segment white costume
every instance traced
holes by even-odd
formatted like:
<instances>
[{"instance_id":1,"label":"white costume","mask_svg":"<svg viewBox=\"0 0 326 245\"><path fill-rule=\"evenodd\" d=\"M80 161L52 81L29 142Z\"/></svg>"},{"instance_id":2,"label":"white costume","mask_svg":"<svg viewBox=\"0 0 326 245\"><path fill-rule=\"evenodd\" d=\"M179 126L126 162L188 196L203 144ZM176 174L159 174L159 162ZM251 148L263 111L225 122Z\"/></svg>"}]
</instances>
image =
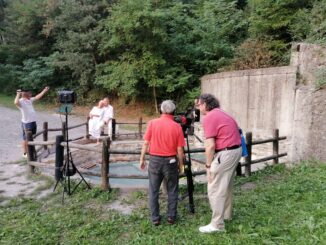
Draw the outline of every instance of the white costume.
<instances>
[{"instance_id":1,"label":"white costume","mask_svg":"<svg viewBox=\"0 0 326 245\"><path fill-rule=\"evenodd\" d=\"M111 140L112 138L112 120L114 117L113 107L111 105L107 105L109 106L104 107L104 115L103 120L106 124L107 122L108 128L108 136L109 136Z\"/></svg>"},{"instance_id":2,"label":"white costume","mask_svg":"<svg viewBox=\"0 0 326 245\"><path fill-rule=\"evenodd\" d=\"M104 116L104 108L99 108L96 106L94 106L91 111L90 114L91 119L89 121L89 134L98 139L100 138L101 132L102 121Z\"/></svg>"}]
</instances>

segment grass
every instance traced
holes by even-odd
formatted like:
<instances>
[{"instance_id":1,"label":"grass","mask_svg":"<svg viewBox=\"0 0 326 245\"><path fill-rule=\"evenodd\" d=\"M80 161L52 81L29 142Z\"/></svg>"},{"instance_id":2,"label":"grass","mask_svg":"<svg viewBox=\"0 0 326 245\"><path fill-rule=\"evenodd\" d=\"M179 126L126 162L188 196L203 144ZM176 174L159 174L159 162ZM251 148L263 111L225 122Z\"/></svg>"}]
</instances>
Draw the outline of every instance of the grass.
<instances>
[{"instance_id":1,"label":"grass","mask_svg":"<svg viewBox=\"0 0 326 245\"><path fill-rule=\"evenodd\" d=\"M16 95L15 94L12 96L5 95L0 93L0 105L13 109L17 109L17 108L14 104L14 100ZM44 110L50 110L54 108L54 105L50 104L50 103L45 101L39 100L38 102L34 104L34 105L36 109L41 111Z\"/></svg>"},{"instance_id":2,"label":"grass","mask_svg":"<svg viewBox=\"0 0 326 245\"><path fill-rule=\"evenodd\" d=\"M211 213L206 195L206 185L202 184L195 187L195 202L196 214L190 215L186 207L187 200L180 202L178 207L179 217L176 225L170 226L165 223L158 227L154 227L149 220L147 205L147 194L141 191L134 191L130 197L120 196L117 190L109 192L104 192L97 188L87 191L80 188L70 197L66 197L64 205L61 204L61 189L42 200L15 198L0 208L0 244L7 244L171 244L294 244L323 244L326 240L326 211L325 207L326 199L326 164L312 161L303 163L290 169L280 165L268 168L247 178L236 178L235 189L234 219L226 223L227 232L219 234L199 234L198 227L207 224L210 220ZM132 203L136 206L131 215L124 215L108 208L112 202L123 197L124 203ZM241 185L248 182L255 183L255 188L250 190L241 190ZM166 202L161 198L162 215L165 215ZM185 192L185 187L181 187L181 192Z\"/></svg>"},{"instance_id":3,"label":"grass","mask_svg":"<svg viewBox=\"0 0 326 245\"><path fill-rule=\"evenodd\" d=\"M5 95L0 93L0 105L2 105L9 108L16 108L16 106L14 104L15 95L11 96L13 97Z\"/></svg>"}]
</instances>

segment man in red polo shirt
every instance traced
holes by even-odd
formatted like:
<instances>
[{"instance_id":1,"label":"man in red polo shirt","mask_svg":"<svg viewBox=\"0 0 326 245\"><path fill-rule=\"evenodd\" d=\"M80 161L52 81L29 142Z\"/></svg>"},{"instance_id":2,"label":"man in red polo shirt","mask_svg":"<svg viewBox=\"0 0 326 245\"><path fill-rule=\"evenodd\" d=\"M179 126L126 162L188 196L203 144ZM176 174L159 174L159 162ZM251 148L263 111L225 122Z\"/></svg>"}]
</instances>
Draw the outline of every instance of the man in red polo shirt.
<instances>
[{"instance_id":1,"label":"man in red polo shirt","mask_svg":"<svg viewBox=\"0 0 326 245\"><path fill-rule=\"evenodd\" d=\"M150 156L148 169L149 179L149 204L151 212L151 218L154 225L159 225L161 221L159 206L159 192L162 181L165 179L167 184L168 200L168 217L167 221L169 224L173 224L177 215L178 189L178 184L179 168L182 169L183 165L184 153L183 148L185 145L184 135L180 125L174 121L173 116L175 109L175 104L170 100L166 100L161 105L161 110L162 114L160 118L149 121L146 132L144 136L144 142L141 153L140 160L140 167L143 171L146 168L145 157L146 152L149 151Z\"/></svg>"},{"instance_id":2,"label":"man in red polo shirt","mask_svg":"<svg viewBox=\"0 0 326 245\"><path fill-rule=\"evenodd\" d=\"M241 145L241 140L238 126L235 120L225 112L220 109L219 101L212 94L202 94L199 98L196 105L204 116L203 124L205 139L205 148L206 160L208 197L212 211L212 216L210 224L200 227L199 231L203 233L208 233L220 231L224 231L224 219L231 219L232 213L232 189L235 170L241 157L242 150Z\"/></svg>"}]
</instances>

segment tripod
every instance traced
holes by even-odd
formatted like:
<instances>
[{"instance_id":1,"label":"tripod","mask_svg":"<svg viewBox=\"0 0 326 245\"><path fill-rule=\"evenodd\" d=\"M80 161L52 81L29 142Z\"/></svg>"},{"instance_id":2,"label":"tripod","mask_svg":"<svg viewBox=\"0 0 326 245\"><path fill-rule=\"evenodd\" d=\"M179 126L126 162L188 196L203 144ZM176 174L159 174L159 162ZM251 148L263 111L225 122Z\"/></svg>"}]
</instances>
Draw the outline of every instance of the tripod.
<instances>
[{"instance_id":1,"label":"tripod","mask_svg":"<svg viewBox=\"0 0 326 245\"><path fill-rule=\"evenodd\" d=\"M184 137L185 135L187 147L188 159L185 158L184 161L185 166L184 170L187 180L187 193L182 196L181 196L180 200L184 200L187 196L189 200L189 207L188 205L189 210L191 213L195 213L194 204L193 193L194 189L193 178L191 167L191 159L189 143L188 134L188 130L187 128L184 132Z\"/></svg>"},{"instance_id":2,"label":"tripod","mask_svg":"<svg viewBox=\"0 0 326 245\"><path fill-rule=\"evenodd\" d=\"M91 188L75 165L73 161L72 155L69 147L68 126L68 109L69 105L65 104L66 105L63 105L65 116L65 121L66 125L64 129L65 136L64 141L65 143L66 141L66 156L65 161L63 165L60 169L60 170L62 174L60 174L56 183L53 192L56 188L59 182L60 182L63 187L62 198L62 204L64 201L64 193L67 193L68 196L72 195L79 185L83 182L85 183L89 190ZM70 177L74 175L76 172L78 173L81 178L81 179L78 184L77 183L73 189L72 190L72 185ZM56 153L56 158L57 158L57 154ZM57 159L56 160L57 163Z\"/></svg>"}]
</instances>

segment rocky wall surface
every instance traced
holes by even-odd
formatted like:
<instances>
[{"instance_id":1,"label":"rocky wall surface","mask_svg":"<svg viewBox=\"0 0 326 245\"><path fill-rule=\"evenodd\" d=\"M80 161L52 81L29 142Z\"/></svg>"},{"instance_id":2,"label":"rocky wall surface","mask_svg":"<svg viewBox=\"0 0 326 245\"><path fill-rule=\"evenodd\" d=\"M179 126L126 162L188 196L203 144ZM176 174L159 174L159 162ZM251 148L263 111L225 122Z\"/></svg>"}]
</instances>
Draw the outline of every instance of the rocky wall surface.
<instances>
[{"instance_id":1,"label":"rocky wall surface","mask_svg":"<svg viewBox=\"0 0 326 245\"><path fill-rule=\"evenodd\" d=\"M229 72L225 72L204 76L201 80L201 85L202 93L213 93L220 100L221 108L235 117L241 127L246 131L251 131L261 136L270 135L275 128L280 129L280 135L289 135L291 130L291 125L294 108L293 106L295 97L294 89L296 85L296 78L297 68L289 66L287 67L279 67Z\"/></svg>"},{"instance_id":2,"label":"rocky wall surface","mask_svg":"<svg viewBox=\"0 0 326 245\"><path fill-rule=\"evenodd\" d=\"M321 71L326 70L326 47L322 47L317 45L302 43L295 43L292 47L291 59L290 66L227 72L212 74L202 77L201 82L201 87L202 93L212 93L220 100L221 108L235 117L241 127L246 131L251 131L256 139L270 137L275 128L280 129L280 136L287 136L287 141L282 143L285 149L281 149L282 152L288 152L288 161L294 161L307 160L312 158L326 162L326 90L325 86L321 88L316 86L316 79L326 83L326 76L320 78L316 74ZM200 132L200 127L196 130Z\"/></svg>"}]
</instances>

